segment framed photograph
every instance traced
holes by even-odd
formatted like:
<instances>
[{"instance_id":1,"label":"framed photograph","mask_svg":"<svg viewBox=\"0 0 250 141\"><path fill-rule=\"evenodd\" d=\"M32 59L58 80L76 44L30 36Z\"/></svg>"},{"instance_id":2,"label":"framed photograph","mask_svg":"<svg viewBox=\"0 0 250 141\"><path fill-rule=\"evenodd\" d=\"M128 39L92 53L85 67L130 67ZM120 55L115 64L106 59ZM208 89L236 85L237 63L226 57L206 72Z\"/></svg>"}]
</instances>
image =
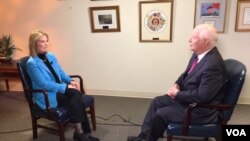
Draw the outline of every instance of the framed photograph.
<instances>
[{"instance_id":1,"label":"framed photograph","mask_svg":"<svg viewBox=\"0 0 250 141\"><path fill-rule=\"evenodd\" d=\"M226 8L226 0L196 0L195 3L195 19L194 26L198 25L199 24L205 23L213 25L217 30L218 33L223 33L224 31L225 20Z\"/></svg>"},{"instance_id":2,"label":"framed photograph","mask_svg":"<svg viewBox=\"0 0 250 141\"><path fill-rule=\"evenodd\" d=\"M236 22L235 31L238 32L250 32L250 0L238 0L237 3L237 7Z\"/></svg>"},{"instance_id":3,"label":"framed photograph","mask_svg":"<svg viewBox=\"0 0 250 141\"><path fill-rule=\"evenodd\" d=\"M169 1L142 1L139 3L140 9L140 26L140 36L139 38L140 42L171 42L172 40L172 28L173 8L173 1L171 0L167 0Z\"/></svg>"},{"instance_id":4,"label":"framed photograph","mask_svg":"<svg viewBox=\"0 0 250 141\"><path fill-rule=\"evenodd\" d=\"M90 12L91 28L92 32L120 32L120 23L119 10L119 6L106 6L104 7L90 7Z\"/></svg>"}]
</instances>

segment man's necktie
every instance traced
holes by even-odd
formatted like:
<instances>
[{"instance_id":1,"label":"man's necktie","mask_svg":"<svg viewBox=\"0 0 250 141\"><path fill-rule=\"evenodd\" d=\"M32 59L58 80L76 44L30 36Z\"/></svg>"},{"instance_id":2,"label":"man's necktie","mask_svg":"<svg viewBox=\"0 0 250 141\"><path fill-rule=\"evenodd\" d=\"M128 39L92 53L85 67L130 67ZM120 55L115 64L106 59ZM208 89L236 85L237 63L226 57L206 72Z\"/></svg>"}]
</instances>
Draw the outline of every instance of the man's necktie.
<instances>
[{"instance_id":1,"label":"man's necktie","mask_svg":"<svg viewBox=\"0 0 250 141\"><path fill-rule=\"evenodd\" d=\"M198 59L199 60L197 56L194 61L192 63L191 67L188 72L189 75L194 69L198 63Z\"/></svg>"}]
</instances>

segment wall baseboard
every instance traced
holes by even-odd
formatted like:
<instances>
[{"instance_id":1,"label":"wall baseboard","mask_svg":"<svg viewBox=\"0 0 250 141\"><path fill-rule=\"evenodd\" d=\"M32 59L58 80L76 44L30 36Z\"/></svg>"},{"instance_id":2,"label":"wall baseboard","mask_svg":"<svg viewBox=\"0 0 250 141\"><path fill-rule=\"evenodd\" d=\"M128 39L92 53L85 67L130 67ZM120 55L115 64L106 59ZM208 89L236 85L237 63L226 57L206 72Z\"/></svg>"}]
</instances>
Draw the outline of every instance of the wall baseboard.
<instances>
[{"instance_id":1,"label":"wall baseboard","mask_svg":"<svg viewBox=\"0 0 250 141\"><path fill-rule=\"evenodd\" d=\"M86 93L92 95L109 96L125 97L140 98L147 98L151 99L157 96L163 95L163 93L144 92L139 92L123 91L107 90L88 89L86 89ZM240 97L238 101L238 104L246 104L250 105L250 98L242 97ZM22 91L21 82L19 85L15 85L11 87L11 91ZM6 88L0 88L2 90L6 90Z\"/></svg>"},{"instance_id":2,"label":"wall baseboard","mask_svg":"<svg viewBox=\"0 0 250 141\"><path fill-rule=\"evenodd\" d=\"M240 104L246 104L250 105L250 98L248 98L240 97L237 103Z\"/></svg>"},{"instance_id":3,"label":"wall baseboard","mask_svg":"<svg viewBox=\"0 0 250 141\"><path fill-rule=\"evenodd\" d=\"M89 89L86 89L86 93L92 95L109 96L125 97L142 98L150 98L150 99L156 96L159 96L164 94L162 93L157 93L143 92L139 92L123 91L106 90ZM237 103L240 104L246 104L250 105L250 98L240 97Z\"/></svg>"},{"instance_id":4,"label":"wall baseboard","mask_svg":"<svg viewBox=\"0 0 250 141\"><path fill-rule=\"evenodd\" d=\"M126 91L121 91L107 90L103 90L91 89L87 89L85 90L87 94L93 95L108 96L126 97L142 98L150 98L150 99L156 96L163 95L159 93L140 92L136 92Z\"/></svg>"}]
</instances>

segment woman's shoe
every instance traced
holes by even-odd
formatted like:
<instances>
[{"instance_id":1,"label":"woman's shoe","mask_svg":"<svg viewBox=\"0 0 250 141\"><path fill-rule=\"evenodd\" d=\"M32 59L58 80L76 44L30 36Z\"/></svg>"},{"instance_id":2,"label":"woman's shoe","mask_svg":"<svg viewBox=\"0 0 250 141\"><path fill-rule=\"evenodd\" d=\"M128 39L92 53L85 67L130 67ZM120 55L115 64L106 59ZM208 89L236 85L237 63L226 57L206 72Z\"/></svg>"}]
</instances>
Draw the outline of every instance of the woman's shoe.
<instances>
[{"instance_id":1,"label":"woman's shoe","mask_svg":"<svg viewBox=\"0 0 250 141\"><path fill-rule=\"evenodd\" d=\"M92 141L99 141L101 140L97 138L89 135L88 138Z\"/></svg>"},{"instance_id":2,"label":"woman's shoe","mask_svg":"<svg viewBox=\"0 0 250 141\"><path fill-rule=\"evenodd\" d=\"M82 136L85 136L83 137L85 140L84 141L86 140L86 141L100 141L98 138L89 135L89 134L81 133L84 134ZM82 140L79 140L79 134L75 131L73 135L73 138L75 141L82 141ZM81 135L81 134L80 135ZM87 139L86 139L87 138Z\"/></svg>"},{"instance_id":3,"label":"woman's shoe","mask_svg":"<svg viewBox=\"0 0 250 141\"><path fill-rule=\"evenodd\" d=\"M74 131L73 139L76 141L92 141L87 135L83 133L79 134L75 132Z\"/></svg>"}]
</instances>

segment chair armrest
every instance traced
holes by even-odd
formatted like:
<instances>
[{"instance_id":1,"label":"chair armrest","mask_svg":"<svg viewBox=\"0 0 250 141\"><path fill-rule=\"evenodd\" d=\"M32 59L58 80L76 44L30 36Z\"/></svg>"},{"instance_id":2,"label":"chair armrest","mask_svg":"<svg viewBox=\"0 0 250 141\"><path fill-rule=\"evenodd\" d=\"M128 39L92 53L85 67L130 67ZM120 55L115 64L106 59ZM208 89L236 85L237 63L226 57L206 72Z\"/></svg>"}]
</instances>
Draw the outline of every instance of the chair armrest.
<instances>
[{"instance_id":1,"label":"chair armrest","mask_svg":"<svg viewBox=\"0 0 250 141\"><path fill-rule=\"evenodd\" d=\"M200 107L213 109L220 110L226 110L234 107L232 105L224 104L209 104L197 103L193 103L189 105L187 109L185 119L184 117L183 130L183 134L187 136L189 133L189 126L191 123L192 115L192 111L196 108Z\"/></svg>"},{"instance_id":2,"label":"chair armrest","mask_svg":"<svg viewBox=\"0 0 250 141\"><path fill-rule=\"evenodd\" d=\"M44 96L45 103L46 107L46 110L48 114L48 117L52 118L52 113L51 108L49 102L48 95L47 91L46 91L42 89L26 89L23 91L28 92L30 93L29 102L33 101L32 100L32 97L33 93L39 94L43 94ZM34 102L33 104L32 102L32 107L35 106Z\"/></svg>"},{"instance_id":3,"label":"chair armrest","mask_svg":"<svg viewBox=\"0 0 250 141\"><path fill-rule=\"evenodd\" d=\"M196 106L192 108L203 107L212 109L221 110L225 110L229 109L233 107L232 105L224 104L209 104L195 103Z\"/></svg>"},{"instance_id":4,"label":"chair armrest","mask_svg":"<svg viewBox=\"0 0 250 141\"><path fill-rule=\"evenodd\" d=\"M81 76L79 75L68 75L72 78L75 78L79 80L80 86L80 90L82 94L85 94L85 91L83 87L83 80Z\"/></svg>"}]
</instances>

